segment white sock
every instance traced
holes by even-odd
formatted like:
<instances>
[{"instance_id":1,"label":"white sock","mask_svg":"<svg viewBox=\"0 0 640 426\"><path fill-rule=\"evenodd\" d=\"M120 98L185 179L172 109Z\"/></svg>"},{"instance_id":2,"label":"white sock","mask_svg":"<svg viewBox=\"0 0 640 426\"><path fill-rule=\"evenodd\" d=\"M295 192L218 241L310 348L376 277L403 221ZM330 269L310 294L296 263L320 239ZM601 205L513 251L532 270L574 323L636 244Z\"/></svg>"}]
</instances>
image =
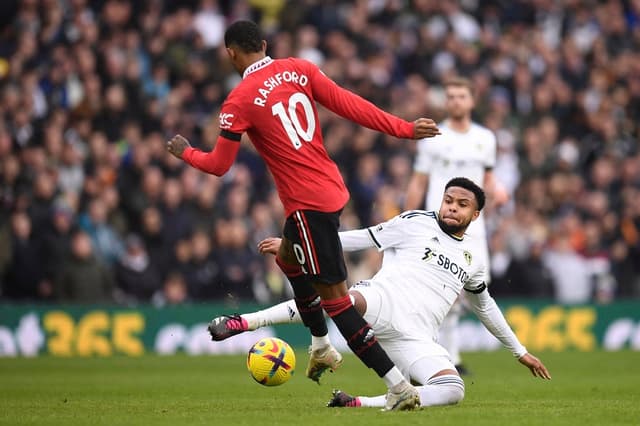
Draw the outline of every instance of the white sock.
<instances>
[{"instance_id":1,"label":"white sock","mask_svg":"<svg viewBox=\"0 0 640 426\"><path fill-rule=\"evenodd\" d=\"M302 323L302 322L294 300L292 299L259 311L240 315L247 321L249 330L254 330L263 327L275 324Z\"/></svg>"},{"instance_id":2,"label":"white sock","mask_svg":"<svg viewBox=\"0 0 640 426\"><path fill-rule=\"evenodd\" d=\"M240 315L247 321L249 330L254 330L262 327L277 324L302 323L295 300L291 299L263 310ZM352 305L354 302L354 297L349 294Z\"/></svg>"},{"instance_id":3,"label":"white sock","mask_svg":"<svg viewBox=\"0 0 640 426\"><path fill-rule=\"evenodd\" d=\"M386 373L383 379L385 383L389 389L403 382L407 382L405 378L397 367L394 367Z\"/></svg>"},{"instance_id":4,"label":"white sock","mask_svg":"<svg viewBox=\"0 0 640 426\"><path fill-rule=\"evenodd\" d=\"M464 397L465 390L464 383L460 377L455 375L445 375L430 379L427 385L419 386L415 386L420 394L421 404L422 407L444 405L451 405L460 402ZM361 407L385 407L386 395L380 395L372 397L358 396Z\"/></svg>"},{"instance_id":5,"label":"white sock","mask_svg":"<svg viewBox=\"0 0 640 426\"><path fill-rule=\"evenodd\" d=\"M379 395L381 396L367 397L362 396L358 397L362 408L363 407L384 407L385 405L386 399L386 395Z\"/></svg>"},{"instance_id":6,"label":"white sock","mask_svg":"<svg viewBox=\"0 0 640 426\"><path fill-rule=\"evenodd\" d=\"M320 336L313 336L312 334L311 339L311 350L315 350L320 349L326 347L331 344L331 342L328 335Z\"/></svg>"},{"instance_id":7,"label":"white sock","mask_svg":"<svg viewBox=\"0 0 640 426\"><path fill-rule=\"evenodd\" d=\"M295 301L292 299L259 311L240 315L247 321L249 331L270 325L277 324L302 323ZM328 335L323 336L311 336L311 346L312 350L323 348L331 344Z\"/></svg>"}]
</instances>

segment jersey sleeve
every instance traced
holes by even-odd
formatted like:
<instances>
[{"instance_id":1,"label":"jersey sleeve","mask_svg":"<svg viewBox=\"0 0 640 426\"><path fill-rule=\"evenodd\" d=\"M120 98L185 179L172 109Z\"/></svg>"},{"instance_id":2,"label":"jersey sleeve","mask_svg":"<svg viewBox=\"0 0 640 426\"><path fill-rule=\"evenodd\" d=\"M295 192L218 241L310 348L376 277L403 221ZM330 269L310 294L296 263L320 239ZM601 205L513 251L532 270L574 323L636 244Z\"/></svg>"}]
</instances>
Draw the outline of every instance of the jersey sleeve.
<instances>
[{"instance_id":1,"label":"jersey sleeve","mask_svg":"<svg viewBox=\"0 0 640 426\"><path fill-rule=\"evenodd\" d=\"M237 92L241 90L241 86L238 86L229 96L222 106L219 116L219 120L220 136L221 136L234 141L240 141L242 134L244 133L252 127L251 123L242 107L241 103L238 99L242 96Z\"/></svg>"},{"instance_id":2,"label":"jersey sleeve","mask_svg":"<svg viewBox=\"0 0 640 426\"><path fill-rule=\"evenodd\" d=\"M406 231L405 221L399 216L397 216L383 223L367 228L366 229L371 240L378 251L383 251L388 248L393 247L405 240Z\"/></svg>"},{"instance_id":3,"label":"jersey sleeve","mask_svg":"<svg viewBox=\"0 0 640 426\"><path fill-rule=\"evenodd\" d=\"M399 118L380 109L370 102L348 90L341 87L328 77L315 65L307 62L308 71L311 76L311 87L313 96L319 103L335 113L343 117L370 129L400 138L407 138L412 139L414 134L414 124Z\"/></svg>"},{"instance_id":4,"label":"jersey sleeve","mask_svg":"<svg viewBox=\"0 0 640 426\"><path fill-rule=\"evenodd\" d=\"M480 268L476 271L470 276L464 284L464 291L474 294L478 294L484 291L487 287L485 281L485 268Z\"/></svg>"},{"instance_id":5,"label":"jersey sleeve","mask_svg":"<svg viewBox=\"0 0 640 426\"><path fill-rule=\"evenodd\" d=\"M469 294L466 298L474 312L483 324L506 348L510 350L515 357L519 358L527 353L526 347L521 344L517 337L508 324L504 316L494 300L486 290L476 294Z\"/></svg>"},{"instance_id":6,"label":"jersey sleeve","mask_svg":"<svg viewBox=\"0 0 640 426\"><path fill-rule=\"evenodd\" d=\"M240 147L239 138L237 141L228 139L221 135L218 138L215 146L213 150L209 152L205 152L191 147L187 148L184 152L182 158L186 163L204 172L218 176L221 176L227 172L235 160Z\"/></svg>"},{"instance_id":7,"label":"jersey sleeve","mask_svg":"<svg viewBox=\"0 0 640 426\"><path fill-rule=\"evenodd\" d=\"M344 231L339 233L340 240L343 247L343 251L348 252L360 250L368 248L377 247L371 237L370 233L368 229L357 229L359 230Z\"/></svg>"},{"instance_id":8,"label":"jersey sleeve","mask_svg":"<svg viewBox=\"0 0 640 426\"><path fill-rule=\"evenodd\" d=\"M436 145L440 140L440 136L428 139L422 139L417 142L417 152L414 164L414 171L424 174L430 174L433 167L433 162L436 152Z\"/></svg>"}]
</instances>

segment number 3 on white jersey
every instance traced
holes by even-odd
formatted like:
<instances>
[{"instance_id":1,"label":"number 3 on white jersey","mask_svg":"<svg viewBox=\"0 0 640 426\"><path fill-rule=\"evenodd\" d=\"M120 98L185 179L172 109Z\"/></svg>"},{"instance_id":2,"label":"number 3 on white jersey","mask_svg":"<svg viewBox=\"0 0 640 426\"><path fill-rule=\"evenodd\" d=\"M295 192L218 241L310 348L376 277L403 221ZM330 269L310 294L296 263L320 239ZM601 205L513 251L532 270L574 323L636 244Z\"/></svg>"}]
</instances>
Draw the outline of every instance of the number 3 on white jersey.
<instances>
[{"instance_id":1,"label":"number 3 on white jersey","mask_svg":"<svg viewBox=\"0 0 640 426\"><path fill-rule=\"evenodd\" d=\"M315 118L311 101L304 93L298 92L292 95L288 101L288 112L282 101L273 105L272 110L273 115L278 116L287 134L295 149L299 149L302 145L301 139L307 142L311 142L316 126ZM298 104L302 105L305 118L308 126L307 130L303 129L296 110Z\"/></svg>"}]
</instances>

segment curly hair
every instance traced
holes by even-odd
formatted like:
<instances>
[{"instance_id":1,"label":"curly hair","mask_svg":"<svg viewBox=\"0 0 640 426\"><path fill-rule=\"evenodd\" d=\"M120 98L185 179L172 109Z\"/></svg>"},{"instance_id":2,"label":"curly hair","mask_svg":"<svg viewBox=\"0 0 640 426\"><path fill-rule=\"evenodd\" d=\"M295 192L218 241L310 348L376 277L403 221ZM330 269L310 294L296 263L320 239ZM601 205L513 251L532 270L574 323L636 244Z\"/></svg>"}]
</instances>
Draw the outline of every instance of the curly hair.
<instances>
[{"instance_id":1,"label":"curly hair","mask_svg":"<svg viewBox=\"0 0 640 426\"><path fill-rule=\"evenodd\" d=\"M474 193L477 203L479 212L484 207L486 198L484 190L476 184L471 180L467 178L463 177L455 177L448 182L445 187L445 190L451 187L460 187L468 190Z\"/></svg>"}]
</instances>

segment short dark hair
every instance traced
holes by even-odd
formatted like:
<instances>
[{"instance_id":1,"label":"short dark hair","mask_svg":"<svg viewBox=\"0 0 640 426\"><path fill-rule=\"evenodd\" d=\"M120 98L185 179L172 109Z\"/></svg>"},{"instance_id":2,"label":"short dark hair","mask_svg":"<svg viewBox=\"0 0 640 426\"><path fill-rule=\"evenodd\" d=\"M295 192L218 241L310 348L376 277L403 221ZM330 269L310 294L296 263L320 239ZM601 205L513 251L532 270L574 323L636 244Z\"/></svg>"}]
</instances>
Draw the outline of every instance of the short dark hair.
<instances>
[{"instance_id":1,"label":"short dark hair","mask_svg":"<svg viewBox=\"0 0 640 426\"><path fill-rule=\"evenodd\" d=\"M446 79L443 84L445 88L452 87L462 87L467 89L473 98L475 94L474 86L471 80L467 78L458 76L454 76Z\"/></svg>"},{"instance_id":2,"label":"short dark hair","mask_svg":"<svg viewBox=\"0 0 640 426\"><path fill-rule=\"evenodd\" d=\"M263 36L260 27L255 22L242 20L235 22L227 28L224 38L226 48L234 45L241 49L243 52L248 53L260 52L262 49Z\"/></svg>"},{"instance_id":3,"label":"short dark hair","mask_svg":"<svg viewBox=\"0 0 640 426\"><path fill-rule=\"evenodd\" d=\"M445 187L445 191L451 187L460 187L468 190L474 193L477 202L478 210L481 211L485 204L486 198L484 190L470 179L463 177L456 177L450 180L449 180Z\"/></svg>"}]
</instances>

